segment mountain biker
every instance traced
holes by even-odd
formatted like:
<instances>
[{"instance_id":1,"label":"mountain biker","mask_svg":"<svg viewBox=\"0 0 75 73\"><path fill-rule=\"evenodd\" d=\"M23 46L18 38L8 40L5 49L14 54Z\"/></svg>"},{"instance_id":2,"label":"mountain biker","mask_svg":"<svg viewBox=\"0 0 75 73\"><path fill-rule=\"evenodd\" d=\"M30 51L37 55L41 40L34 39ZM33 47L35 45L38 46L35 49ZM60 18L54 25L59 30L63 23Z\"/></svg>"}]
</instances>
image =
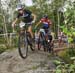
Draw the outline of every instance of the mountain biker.
<instances>
[{"instance_id":1,"label":"mountain biker","mask_svg":"<svg viewBox=\"0 0 75 73\"><path fill-rule=\"evenodd\" d=\"M49 34L51 33L49 32L51 28L52 23L50 19L49 19L47 14L42 17L44 18L41 18L41 19L35 27L35 28L42 23L42 28L46 30L44 31ZM52 40L52 37L50 37L50 40ZM40 34L41 33L38 33L38 37ZM49 30L49 28L50 28L50 29Z\"/></svg>"},{"instance_id":2,"label":"mountain biker","mask_svg":"<svg viewBox=\"0 0 75 73\"><path fill-rule=\"evenodd\" d=\"M16 9L18 12L17 17L16 18L12 24L13 29L14 27L15 26L17 21L20 19L23 21L21 22L28 23L27 26L28 24L28 31L31 35L32 39L34 38L32 30L32 23L34 23L36 19L36 15L31 12L30 10L24 9L24 8L20 3L19 6L18 4ZM20 27L23 28L25 26Z\"/></svg>"}]
</instances>

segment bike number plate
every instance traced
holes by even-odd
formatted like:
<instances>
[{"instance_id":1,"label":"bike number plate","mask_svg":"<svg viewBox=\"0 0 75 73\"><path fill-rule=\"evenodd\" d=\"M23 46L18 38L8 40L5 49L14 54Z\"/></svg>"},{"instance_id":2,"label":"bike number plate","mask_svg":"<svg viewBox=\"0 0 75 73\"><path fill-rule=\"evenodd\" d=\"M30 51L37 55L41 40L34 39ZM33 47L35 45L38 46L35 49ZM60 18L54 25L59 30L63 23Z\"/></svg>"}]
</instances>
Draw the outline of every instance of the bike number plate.
<instances>
[{"instance_id":1,"label":"bike number plate","mask_svg":"<svg viewBox=\"0 0 75 73\"><path fill-rule=\"evenodd\" d=\"M20 22L19 26L21 27L19 28L23 28L25 25L25 23L24 22Z\"/></svg>"}]
</instances>

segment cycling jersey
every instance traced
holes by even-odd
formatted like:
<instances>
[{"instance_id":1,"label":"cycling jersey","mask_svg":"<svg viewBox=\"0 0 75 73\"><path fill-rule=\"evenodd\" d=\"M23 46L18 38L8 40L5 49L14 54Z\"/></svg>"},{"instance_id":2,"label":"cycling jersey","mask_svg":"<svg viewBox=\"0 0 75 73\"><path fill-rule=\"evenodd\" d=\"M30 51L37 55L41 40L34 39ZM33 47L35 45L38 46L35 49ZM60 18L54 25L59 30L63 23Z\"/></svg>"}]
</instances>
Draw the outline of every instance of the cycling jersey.
<instances>
[{"instance_id":1,"label":"cycling jersey","mask_svg":"<svg viewBox=\"0 0 75 73\"><path fill-rule=\"evenodd\" d=\"M24 10L24 13L22 14L18 13L17 18L21 18L22 21L26 23L28 23L32 21L33 21L32 14L31 16L32 12L28 10Z\"/></svg>"},{"instance_id":2,"label":"cycling jersey","mask_svg":"<svg viewBox=\"0 0 75 73\"><path fill-rule=\"evenodd\" d=\"M43 18L39 21L43 24L43 28L50 28L48 27L52 24L50 20L45 18Z\"/></svg>"}]
</instances>

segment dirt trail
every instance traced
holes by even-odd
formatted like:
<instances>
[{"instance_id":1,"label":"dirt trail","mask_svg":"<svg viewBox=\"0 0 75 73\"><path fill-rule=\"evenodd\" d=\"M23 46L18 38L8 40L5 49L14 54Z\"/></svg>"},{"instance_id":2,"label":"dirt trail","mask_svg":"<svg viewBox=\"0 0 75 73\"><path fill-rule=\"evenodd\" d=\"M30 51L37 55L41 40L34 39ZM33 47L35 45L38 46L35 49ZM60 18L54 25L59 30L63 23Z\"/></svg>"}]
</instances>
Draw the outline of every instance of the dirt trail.
<instances>
[{"instance_id":1,"label":"dirt trail","mask_svg":"<svg viewBox=\"0 0 75 73\"><path fill-rule=\"evenodd\" d=\"M0 55L0 73L47 73L48 68L50 70L51 70L55 68L55 67L53 63L53 59L55 58L51 57L50 56L49 54L42 51L38 51L32 52L31 49L28 53L28 57L25 59L23 59L19 56L17 48L16 50L14 49L15 50L5 52ZM44 71L45 70L47 71Z\"/></svg>"}]
</instances>

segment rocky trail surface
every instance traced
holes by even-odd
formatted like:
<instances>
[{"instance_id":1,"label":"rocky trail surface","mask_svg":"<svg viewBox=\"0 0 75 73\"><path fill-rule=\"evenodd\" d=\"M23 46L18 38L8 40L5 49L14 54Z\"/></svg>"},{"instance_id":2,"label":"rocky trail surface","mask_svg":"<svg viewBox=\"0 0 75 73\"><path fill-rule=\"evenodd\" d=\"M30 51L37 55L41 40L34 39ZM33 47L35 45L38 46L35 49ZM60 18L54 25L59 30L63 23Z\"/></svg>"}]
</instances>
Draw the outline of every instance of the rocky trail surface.
<instances>
[{"instance_id":1,"label":"rocky trail surface","mask_svg":"<svg viewBox=\"0 0 75 73\"><path fill-rule=\"evenodd\" d=\"M19 56L18 51L19 50L15 49L11 51L7 51L1 54L0 55L0 73L51 73L49 71L53 70L54 68L55 70L55 65L53 63L54 58L55 59L59 59L56 57L52 57L49 53L41 51L37 51L37 50L34 52L33 52L30 50L29 49L28 56L26 59L23 59Z\"/></svg>"}]
</instances>

